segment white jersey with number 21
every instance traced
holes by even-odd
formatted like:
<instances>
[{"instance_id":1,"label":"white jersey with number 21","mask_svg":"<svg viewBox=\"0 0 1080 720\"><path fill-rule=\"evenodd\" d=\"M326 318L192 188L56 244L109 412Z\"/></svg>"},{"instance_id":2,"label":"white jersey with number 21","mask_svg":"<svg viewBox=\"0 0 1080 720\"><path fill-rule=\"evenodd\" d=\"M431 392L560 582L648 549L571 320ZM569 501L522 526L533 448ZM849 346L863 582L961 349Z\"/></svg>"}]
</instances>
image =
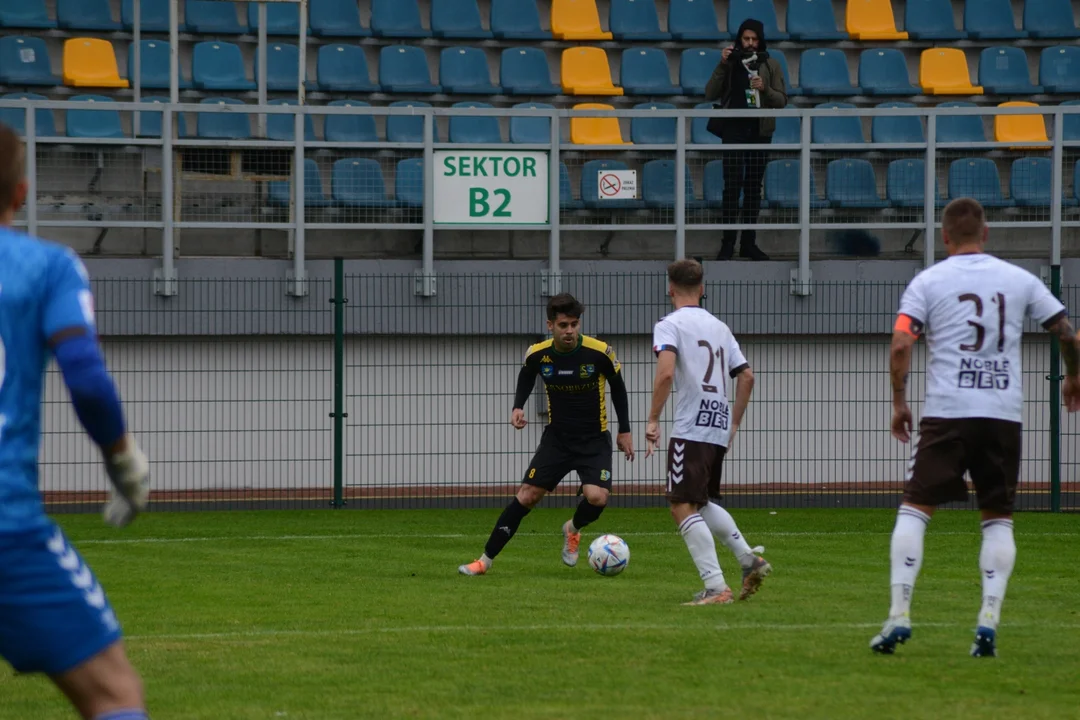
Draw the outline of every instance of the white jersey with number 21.
<instances>
[{"instance_id":1,"label":"white jersey with number 21","mask_svg":"<svg viewBox=\"0 0 1080 720\"><path fill-rule=\"evenodd\" d=\"M748 366L737 342L727 325L702 307L682 307L664 317L655 325L653 347L655 354L668 350L677 353L675 387L677 391L674 424L671 437L728 447L731 427L731 410L728 395L729 381Z\"/></svg>"},{"instance_id":2,"label":"white jersey with number 21","mask_svg":"<svg viewBox=\"0 0 1080 720\"><path fill-rule=\"evenodd\" d=\"M925 329L929 355L927 369L924 417L947 418L991 418L1022 422L1023 398L1021 363L1021 340L1025 319L1029 317L1044 326L1065 314L1065 308L1039 279L1025 270L987 254L959 254L951 257L919 273L909 285L902 296L899 312Z\"/></svg>"}]
</instances>

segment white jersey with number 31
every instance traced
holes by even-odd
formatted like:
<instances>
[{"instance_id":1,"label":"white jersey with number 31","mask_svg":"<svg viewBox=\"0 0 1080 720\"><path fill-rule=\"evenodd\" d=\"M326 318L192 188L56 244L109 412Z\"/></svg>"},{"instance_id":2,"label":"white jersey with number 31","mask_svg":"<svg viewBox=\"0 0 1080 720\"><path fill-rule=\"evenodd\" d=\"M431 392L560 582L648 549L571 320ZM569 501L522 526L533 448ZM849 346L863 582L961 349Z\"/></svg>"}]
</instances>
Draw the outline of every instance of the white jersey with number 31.
<instances>
[{"instance_id":1,"label":"white jersey with number 31","mask_svg":"<svg viewBox=\"0 0 1080 720\"><path fill-rule=\"evenodd\" d=\"M657 355L666 349L677 355L675 381L677 393L674 423L671 437L719 445L727 448L730 436L731 418L728 390L731 379L749 366L728 326L703 308L690 306L679 309L662 318L655 326L653 348Z\"/></svg>"},{"instance_id":2,"label":"white jersey with number 31","mask_svg":"<svg viewBox=\"0 0 1080 720\"><path fill-rule=\"evenodd\" d=\"M904 292L898 311L925 329L929 354L923 417L950 418L992 418L1022 422L1023 398L1021 363L1021 338L1026 317L1046 326L1065 314L1065 308L1038 278L1021 268L986 254L959 254L951 257L919 273Z\"/></svg>"}]
</instances>

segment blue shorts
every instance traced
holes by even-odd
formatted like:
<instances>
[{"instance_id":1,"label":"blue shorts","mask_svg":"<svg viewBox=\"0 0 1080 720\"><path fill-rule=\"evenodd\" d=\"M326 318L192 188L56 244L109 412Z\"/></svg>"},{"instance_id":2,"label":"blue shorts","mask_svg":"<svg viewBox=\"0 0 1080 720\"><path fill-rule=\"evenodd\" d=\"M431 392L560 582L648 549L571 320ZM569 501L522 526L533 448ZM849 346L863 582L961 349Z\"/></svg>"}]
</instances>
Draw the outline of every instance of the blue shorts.
<instances>
[{"instance_id":1,"label":"blue shorts","mask_svg":"<svg viewBox=\"0 0 1080 720\"><path fill-rule=\"evenodd\" d=\"M0 536L0 655L18 671L25 673L39 672L54 675L71 670L110 646L121 638L120 626L100 584L57 526L50 522L47 526L24 533Z\"/></svg>"}]
</instances>

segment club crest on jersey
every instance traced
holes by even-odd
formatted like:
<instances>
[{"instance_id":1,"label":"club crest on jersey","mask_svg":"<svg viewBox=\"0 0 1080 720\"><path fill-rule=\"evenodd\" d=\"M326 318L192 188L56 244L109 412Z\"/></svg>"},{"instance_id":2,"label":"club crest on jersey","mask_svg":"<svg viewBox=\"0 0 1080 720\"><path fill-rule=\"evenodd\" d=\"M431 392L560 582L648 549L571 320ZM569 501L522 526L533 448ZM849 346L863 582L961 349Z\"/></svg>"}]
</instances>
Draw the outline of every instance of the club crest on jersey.
<instances>
[{"instance_id":1,"label":"club crest on jersey","mask_svg":"<svg viewBox=\"0 0 1080 720\"><path fill-rule=\"evenodd\" d=\"M554 370L553 366L549 364L545 364L541 366L541 374L544 378L548 378L552 377Z\"/></svg>"},{"instance_id":2,"label":"club crest on jersey","mask_svg":"<svg viewBox=\"0 0 1080 720\"><path fill-rule=\"evenodd\" d=\"M595 365L591 364L584 364L580 366L579 377L585 379L592 377L595 373Z\"/></svg>"}]
</instances>

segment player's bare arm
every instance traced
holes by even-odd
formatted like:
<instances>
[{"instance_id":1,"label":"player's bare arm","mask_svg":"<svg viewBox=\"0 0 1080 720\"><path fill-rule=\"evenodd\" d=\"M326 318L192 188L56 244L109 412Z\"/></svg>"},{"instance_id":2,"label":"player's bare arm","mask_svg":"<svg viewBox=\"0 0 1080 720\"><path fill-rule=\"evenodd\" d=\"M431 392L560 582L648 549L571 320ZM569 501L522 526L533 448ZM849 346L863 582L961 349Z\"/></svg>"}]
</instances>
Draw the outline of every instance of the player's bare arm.
<instances>
[{"instance_id":1,"label":"player's bare arm","mask_svg":"<svg viewBox=\"0 0 1080 720\"><path fill-rule=\"evenodd\" d=\"M754 373L747 367L736 375L736 395L732 418L732 424L730 433L729 448L740 426L749 402L755 382Z\"/></svg>"},{"instance_id":2,"label":"player's bare arm","mask_svg":"<svg viewBox=\"0 0 1080 720\"><path fill-rule=\"evenodd\" d=\"M674 379L676 364L676 353L669 350L661 350L658 355L651 405L646 428L646 439L647 443L646 458L650 457L656 447L660 437L659 426L659 418L670 395Z\"/></svg>"},{"instance_id":3,"label":"player's bare arm","mask_svg":"<svg viewBox=\"0 0 1080 720\"><path fill-rule=\"evenodd\" d=\"M906 399L907 382L910 368L912 349L921 332L921 323L905 315L900 315L897 320L892 339L890 351L890 375L892 391L893 415L891 425L891 433L900 441L906 443L910 441L913 421L911 412Z\"/></svg>"},{"instance_id":4,"label":"player's bare arm","mask_svg":"<svg viewBox=\"0 0 1080 720\"><path fill-rule=\"evenodd\" d=\"M1059 346L1062 359L1065 365L1065 376L1062 391L1067 411L1071 413L1080 410L1080 336L1070 323L1067 316L1063 315L1047 327L1048 332L1059 340Z\"/></svg>"}]
</instances>

